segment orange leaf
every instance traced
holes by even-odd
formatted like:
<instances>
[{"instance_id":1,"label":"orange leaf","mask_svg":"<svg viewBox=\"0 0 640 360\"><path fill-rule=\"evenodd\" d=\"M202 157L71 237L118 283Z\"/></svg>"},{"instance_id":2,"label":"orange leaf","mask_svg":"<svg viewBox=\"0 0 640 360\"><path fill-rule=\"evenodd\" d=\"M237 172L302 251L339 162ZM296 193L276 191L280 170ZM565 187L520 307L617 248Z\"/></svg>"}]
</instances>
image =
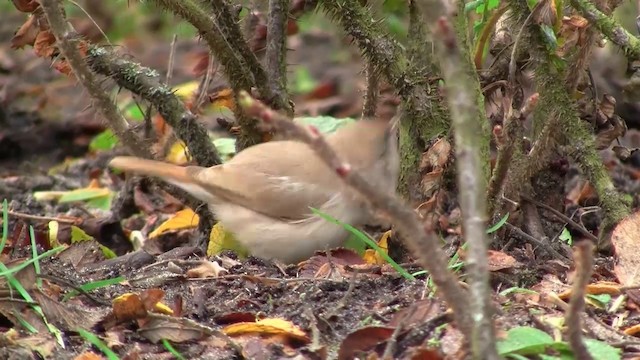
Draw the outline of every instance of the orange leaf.
<instances>
[{"instance_id":1,"label":"orange leaf","mask_svg":"<svg viewBox=\"0 0 640 360\"><path fill-rule=\"evenodd\" d=\"M267 318L253 322L241 322L226 326L223 331L226 335L235 336L250 334L283 335L307 343L310 341L309 337L299 328L294 324L287 320L276 318Z\"/></svg>"}]
</instances>

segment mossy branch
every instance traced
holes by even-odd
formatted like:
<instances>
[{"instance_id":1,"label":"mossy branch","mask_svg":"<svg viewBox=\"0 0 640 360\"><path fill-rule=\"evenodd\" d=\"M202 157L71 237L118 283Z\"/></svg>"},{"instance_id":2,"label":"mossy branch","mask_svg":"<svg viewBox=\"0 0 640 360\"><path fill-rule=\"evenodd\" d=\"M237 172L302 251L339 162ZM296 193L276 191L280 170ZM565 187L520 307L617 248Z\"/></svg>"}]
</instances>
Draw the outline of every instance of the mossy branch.
<instances>
[{"instance_id":1,"label":"mossy branch","mask_svg":"<svg viewBox=\"0 0 640 360\"><path fill-rule=\"evenodd\" d=\"M562 134L568 146L571 150L569 154L578 164L597 192L603 209L605 213L604 235L609 227L618 222L629 213L629 208L620 193L617 192L596 149L594 137L589 124L579 117L573 100L568 93L564 83L556 80L565 77L564 71L557 69L544 46L541 35L537 26L532 25L525 28L525 37L530 44L529 49L535 61L535 78L537 89L540 94L540 101L534 112L537 119L543 119L545 123L528 157L528 166L524 169L520 169L519 177L510 179L515 184L521 184L529 179L548 164L551 153L558 148L558 134ZM526 19L529 13L527 5L517 1L510 1L510 5L517 18Z\"/></svg>"},{"instance_id":2,"label":"mossy branch","mask_svg":"<svg viewBox=\"0 0 640 360\"><path fill-rule=\"evenodd\" d=\"M273 108L285 110L289 116L293 116L294 110L290 101L287 89L287 78L286 74L287 70L286 54L287 50L287 36L286 32L288 23L289 0L269 0L269 12L267 24L266 55L266 66L268 74L268 82L266 85L272 93L272 99L267 99L267 103L270 103Z\"/></svg>"},{"instance_id":3,"label":"mossy branch","mask_svg":"<svg viewBox=\"0 0 640 360\"><path fill-rule=\"evenodd\" d=\"M221 164L221 160L209 138L207 131L192 112L188 110L182 101L175 95L170 87L160 81L160 74L156 71L124 58L119 54L98 46L90 46L87 56L88 64L95 72L111 78L120 86L140 96L151 103L158 111L163 118L174 130L178 137L185 142L191 154L198 164L206 167Z\"/></svg>"},{"instance_id":4,"label":"mossy branch","mask_svg":"<svg viewBox=\"0 0 640 360\"><path fill-rule=\"evenodd\" d=\"M583 15L588 20L597 27L600 32L623 50L627 57L634 60L640 58L640 40L635 36L626 30L611 16L609 16L597 9L595 5L588 0L571 0L571 5Z\"/></svg>"}]
</instances>

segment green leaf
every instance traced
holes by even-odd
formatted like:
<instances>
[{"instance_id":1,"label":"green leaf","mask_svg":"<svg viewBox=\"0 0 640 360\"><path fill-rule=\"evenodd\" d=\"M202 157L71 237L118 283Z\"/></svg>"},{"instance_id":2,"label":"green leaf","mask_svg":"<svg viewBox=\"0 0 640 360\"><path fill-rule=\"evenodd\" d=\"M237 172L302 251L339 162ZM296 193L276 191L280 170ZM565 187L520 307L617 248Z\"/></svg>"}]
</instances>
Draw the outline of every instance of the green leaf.
<instances>
[{"instance_id":1,"label":"green leaf","mask_svg":"<svg viewBox=\"0 0 640 360\"><path fill-rule=\"evenodd\" d=\"M111 129L108 129L95 136L92 140L89 145L89 149L92 151L107 150L113 149L117 145L119 141L118 137L113 133Z\"/></svg>"},{"instance_id":2,"label":"green leaf","mask_svg":"<svg viewBox=\"0 0 640 360\"><path fill-rule=\"evenodd\" d=\"M94 238L86 233L85 231L78 227L73 225L69 228L71 228L71 242L72 244L77 243L83 241L87 241L94 240Z\"/></svg>"},{"instance_id":3,"label":"green leaf","mask_svg":"<svg viewBox=\"0 0 640 360\"><path fill-rule=\"evenodd\" d=\"M591 299L603 305L605 305L611 302L612 298L611 299L611 295L607 294L601 294L597 295L587 294L586 297Z\"/></svg>"},{"instance_id":4,"label":"green leaf","mask_svg":"<svg viewBox=\"0 0 640 360\"><path fill-rule=\"evenodd\" d=\"M350 118L336 118L328 116L320 116L316 117L298 117L293 120L305 125L311 125L317 128L321 132L325 134L329 134L334 132L338 129L357 120Z\"/></svg>"},{"instance_id":5,"label":"green leaf","mask_svg":"<svg viewBox=\"0 0 640 360\"><path fill-rule=\"evenodd\" d=\"M109 190L104 188L81 188L64 193L59 199L59 203L63 203L81 201L85 201L96 198L103 197L109 193Z\"/></svg>"},{"instance_id":6,"label":"green leaf","mask_svg":"<svg viewBox=\"0 0 640 360\"><path fill-rule=\"evenodd\" d=\"M311 74L307 68L303 66L299 66L295 68L295 72L293 78L293 83L291 87L294 94L305 94L310 92L314 90L317 86L317 81L313 78Z\"/></svg>"},{"instance_id":7,"label":"green leaf","mask_svg":"<svg viewBox=\"0 0 640 360\"><path fill-rule=\"evenodd\" d=\"M98 197L86 201L87 206L103 210L110 210L112 201L114 194L112 193L109 194L104 196Z\"/></svg>"},{"instance_id":8,"label":"green leaf","mask_svg":"<svg viewBox=\"0 0 640 360\"><path fill-rule=\"evenodd\" d=\"M548 25L542 24L540 27L541 30L546 43L548 44L551 49L552 50L556 49L558 44L556 35L554 29Z\"/></svg>"},{"instance_id":9,"label":"green leaf","mask_svg":"<svg viewBox=\"0 0 640 360\"><path fill-rule=\"evenodd\" d=\"M497 342L497 348L500 355L515 354L525 355L534 354L538 354L544 352L547 347L554 344L554 340L551 336L544 332L535 328L529 327L518 327L510 329L507 333L507 339Z\"/></svg>"},{"instance_id":10,"label":"green leaf","mask_svg":"<svg viewBox=\"0 0 640 360\"><path fill-rule=\"evenodd\" d=\"M145 115L141 108L135 103L132 103L126 108L124 112L124 116L129 120L135 121L138 122L142 122L144 119Z\"/></svg>"},{"instance_id":11,"label":"green leaf","mask_svg":"<svg viewBox=\"0 0 640 360\"><path fill-rule=\"evenodd\" d=\"M234 155L236 151L236 141L234 138L230 138L224 137L226 138L218 138L213 141L215 147L218 152L224 161L226 161Z\"/></svg>"},{"instance_id":12,"label":"green leaf","mask_svg":"<svg viewBox=\"0 0 640 360\"><path fill-rule=\"evenodd\" d=\"M86 292L90 292L99 288L105 287L118 284L126 280L127 279L119 275L119 277L100 280L95 281L83 284L77 288ZM78 290L72 290L63 297L62 300L64 302L77 295L80 293Z\"/></svg>"},{"instance_id":13,"label":"green leaf","mask_svg":"<svg viewBox=\"0 0 640 360\"><path fill-rule=\"evenodd\" d=\"M585 339L584 342L587 349L594 359L621 360L621 349L616 348L604 342L598 340L592 339Z\"/></svg>"},{"instance_id":14,"label":"green leaf","mask_svg":"<svg viewBox=\"0 0 640 360\"><path fill-rule=\"evenodd\" d=\"M565 226L559 236L559 238L560 240L565 242L569 245L571 245L573 244L573 240L570 232Z\"/></svg>"}]
</instances>

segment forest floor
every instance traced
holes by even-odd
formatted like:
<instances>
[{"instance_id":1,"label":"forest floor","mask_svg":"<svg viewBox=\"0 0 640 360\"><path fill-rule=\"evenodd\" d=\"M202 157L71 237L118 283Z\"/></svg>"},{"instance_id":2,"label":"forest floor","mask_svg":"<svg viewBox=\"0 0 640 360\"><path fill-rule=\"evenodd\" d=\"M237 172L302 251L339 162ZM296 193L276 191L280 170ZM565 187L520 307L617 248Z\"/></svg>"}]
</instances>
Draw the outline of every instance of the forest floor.
<instances>
[{"instance_id":1,"label":"forest floor","mask_svg":"<svg viewBox=\"0 0 640 360\"><path fill-rule=\"evenodd\" d=\"M31 243L36 242L39 254L62 243L62 251L39 261L40 270L30 265L14 274L41 307L49 323L59 328L66 347L62 349L42 318L23 302L11 299L1 279L0 315L0 358L26 359L47 358L72 359L97 350L77 330L80 326L98 335L123 359L175 358L160 339L168 339L178 353L188 359L231 359L240 352L246 359L327 358L351 359L361 352L370 360L385 354L404 359L464 359L462 336L428 277L406 254L401 255L402 265L416 280L406 279L386 264L367 264L347 250L332 252L330 258L320 254L302 265L284 265L255 258L240 259L231 251L208 259L201 249L187 245L195 231L194 226L177 226L146 241L142 249L132 252L127 237L136 229L146 236L157 226L170 219L183 207L177 200L140 181L123 190L125 182L106 168L107 161L121 149L90 151L90 144L106 127L90 107L89 98L75 80L55 72L47 61L35 56L30 49L13 51L8 42L0 42L0 200L8 199L8 239L0 259L9 268L33 257ZM566 354L566 344L561 339L563 305L568 299L574 267L568 242L580 238L576 231L564 231L568 222L547 210L539 209L549 241L560 256L553 256L510 232L498 231L494 243L509 244L490 253L497 333L504 354L548 355L550 359ZM309 116L357 117L362 107L361 89L365 88L357 52L337 36L315 28L290 39L290 74L297 84L296 107L299 113ZM596 260L585 321L586 336L623 350L625 359L640 355L640 344L628 329L638 322L639 292L622 288L615 257L601 253ZM598 201L574 169L566 172L561 196L566 207L559 211L593 232L600 222L598 212L589 211ZM145 65L166 73L170 47L166 39L131 37L125 41L121 50ZM197 41L179 40L176 46L172 85L194 80L192 69L205 48ZM603 153L618 189L636 198L640 175L638 163L620 164L608 153ZM458 206L443 216L443 242L450 256L462 256ZM519 327L538 328L552 337L510 353L507 330ZM127 192L136 215L114 222L110 207L122 190ZM65 297L84 284L120 278L117 283ZM640 134L632 128L622 141L632 147L640 147ZM203 119L212 131L223 132L215 114ZM83 200L60 202L60 196L80 189ZM109 245L118 256L108 260L100 244ZM20 324L23 318L39 331L31 334ZM451 263L464 280L464 269L456 258ZM0 28L0 38L9 39L13 28ZM98 241L79 241L78 229ZM395 234L390 239L391 254L399 246ZM637 246L629 241L626 249L633 252ZM158 310L158 300L171 310ZM382 109L382 116L389 116L392 110Z\"/></svg>"}]
</instances>

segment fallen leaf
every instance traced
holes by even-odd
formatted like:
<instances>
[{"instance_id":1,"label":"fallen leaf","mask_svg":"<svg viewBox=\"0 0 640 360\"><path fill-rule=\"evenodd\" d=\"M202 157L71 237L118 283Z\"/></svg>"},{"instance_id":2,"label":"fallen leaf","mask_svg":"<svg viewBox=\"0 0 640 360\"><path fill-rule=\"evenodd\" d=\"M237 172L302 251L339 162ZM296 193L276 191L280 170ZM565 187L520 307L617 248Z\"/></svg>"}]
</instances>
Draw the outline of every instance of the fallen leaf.
<instances>
[{"instance_id":1,"label":"fallen leaf","mask_svg":"<svg viewBox=\"0 0 640 360\"><path fill-rule=\"evenodd\" d=\"M199 216L189 208L186 208L180 211L179 211L172 217L163 223L157 228L149 234L149 239L157 237L162 234L169 231L196 228L199 222Z\"/></svg>"},{"instance_id":2,"label":"fallen leaf","mask_svg":"<svg viewBox=\"0 0 640 360\"><path fill-rule=\"evenodd\" d=\"M503 252L499 251L489 250L488 253L488 265L489 271L496 271L518 267L523 266L516 259L509 255Z\"/></svg>"},{"instance_id":3,"label":"fallen leaf","mask_svg":"<svg viewBox=\"0 0 640 360\"><path fill-rule=\"evenodd\" d=\"M640 243L638 240L640 237L640 211L630 215L618 223L611 233L611 242L615 252L615 256L617 260L614 268L614 272L619 282L624 286L630 286L640 283L640 257L637 256L640 254Z\"/></svg>"},{"instance_id":4,"label":"fallen leaf","mask_svg":"<svg viewBox=\"0 0 640 360\"><path fill-rule=\"evenodd\" d=\"M394 332L394 328L388 327L370 326L355 331L346 336L340 345L338 353L338 359L343 360L354 359L357 354L361 352L369 352L379 344L387 341Z\"/></svg>"},{"instance_id":5,"label":"fallen leaf","mask_svg":"<svg viewBox=\"0 0 640 360\"><path fill-rule=\"evenodd\" d=\"M374 249L366 249L363 258L367 264L380 265L386 264L387 262L382 256L379 252ZM378 240L377 244L384 253L388 255L388 240L392 233L392 230L388 230L381 236L380 240Z\"/></svg>"},{"instance_id":6,"label":"fallen leaf","mask_svg":"<svg viewBox=\"0 0 640 360\"><path fill-rule=\"evenodd\" d=\"M187 277L191 278L195 278L218 277L222 273L228 273L228 270L219 265L216 261L210 262L212 261L203 261L200 265L194 268L190 269L186 272Z\"/></svg>"},{"instance_id":7,"label":"fallen leaf","mask_svg":"<svg viewBox=\"0 0 640 360\"><path fill-rule=\"evenodd\" d=\"M304 343L308 343L310 340L306 333L291 322L283 319L275 318L266 318L252 322L242 322L229 325L223 328L224 333L230 336L237 336L247 334L276 335L283 335Z\"/></svg>"},{"instance_id":8,"label":"fallen leaf","mask_svg":"<svg viewBox=\"0 0 640 360\"><path fill-rule=\"evenodd\" d=\"M206 256L213 256L218 254L224 250L231 250L241 257L246 257L248 254L248 250L241 245L235 238L232 233L227 232L219 221L212 228L207 249Z\"/></svg>"}]
</instances>

